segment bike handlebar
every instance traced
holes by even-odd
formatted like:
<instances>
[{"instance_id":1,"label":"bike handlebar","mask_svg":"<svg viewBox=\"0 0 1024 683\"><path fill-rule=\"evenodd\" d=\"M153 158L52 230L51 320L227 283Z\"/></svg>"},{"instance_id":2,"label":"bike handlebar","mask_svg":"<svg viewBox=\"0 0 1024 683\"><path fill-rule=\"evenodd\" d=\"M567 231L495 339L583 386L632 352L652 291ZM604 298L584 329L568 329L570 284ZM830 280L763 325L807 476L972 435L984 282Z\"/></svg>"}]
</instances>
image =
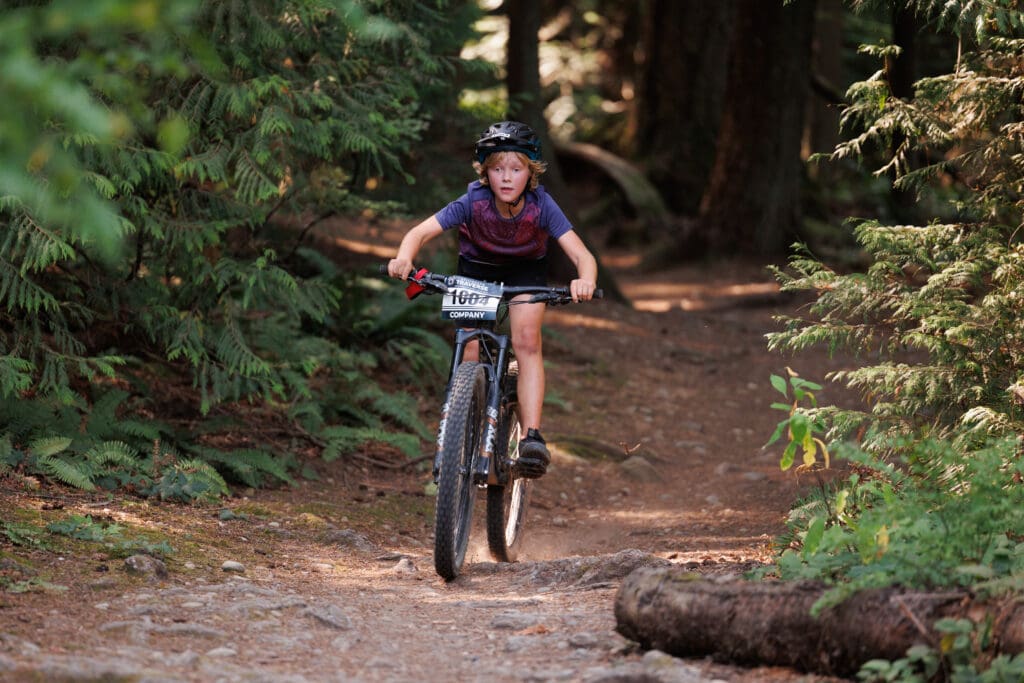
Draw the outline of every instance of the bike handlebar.
<instances>
[{"instance_id":1,"label":"bike handlebar","mask_svg":"<svg viewBox=\"0 0 1024 683\"><path fill-rule=\"evenodd\" d=\"M502 298L508 300L521 294L534 294L526 303L548 303L554 305L566 304L574 302L569 287L552 287L540 285L514 286L508 286L502 285ZM407 281L423 288L423 292L444 294L449 292L451 275L428 272L425 268L421 270L406 277ZM377 267L381 275L388 275L387 265L381 264ZM603 299L603 290L595 289L593 299ZM468 279L475 279L459 276Z\"/></svg>"}]
</instances>

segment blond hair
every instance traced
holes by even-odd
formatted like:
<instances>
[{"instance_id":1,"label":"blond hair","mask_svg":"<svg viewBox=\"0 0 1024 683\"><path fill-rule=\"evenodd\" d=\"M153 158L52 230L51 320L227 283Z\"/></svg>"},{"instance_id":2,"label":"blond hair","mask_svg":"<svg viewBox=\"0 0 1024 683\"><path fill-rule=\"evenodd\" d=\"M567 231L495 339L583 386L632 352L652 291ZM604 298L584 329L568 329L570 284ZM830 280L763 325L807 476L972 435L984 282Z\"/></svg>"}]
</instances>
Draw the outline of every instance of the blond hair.
<instances>
[{"instance_id":1,"label":"blond hair","mask_svg":"<svg viewBox=\"0 0 1024 683\"><path fill-rule=\"evenodd\" d=\"M531 176L528 189L535 190L539 183L539 176L546 171L547 165L545 161L529 159L526 154L512 150L506 150L489 154L483 162L473 161L473 167L477 174L482 185L488 186L487 170L505 158L505 155L513 155L530 170Z\"/></svg>"}]
</instances>

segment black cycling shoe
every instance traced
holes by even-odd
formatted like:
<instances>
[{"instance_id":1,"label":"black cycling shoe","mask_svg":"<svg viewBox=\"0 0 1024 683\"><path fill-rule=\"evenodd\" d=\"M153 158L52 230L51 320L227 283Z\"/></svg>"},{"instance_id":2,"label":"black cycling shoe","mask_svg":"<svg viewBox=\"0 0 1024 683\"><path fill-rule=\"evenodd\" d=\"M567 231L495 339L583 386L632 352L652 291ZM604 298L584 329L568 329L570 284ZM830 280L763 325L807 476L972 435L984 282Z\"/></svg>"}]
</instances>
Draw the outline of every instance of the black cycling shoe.
<instances>
[{"instance_id":1,"label":"black cycling shoe","mask_svg":"<svg viewBox=\"0 0 1024 683\"><path fill-rule=\"evenodd\" d=\"M516 472L519 477L530 479L539 478L545 474L550 463L551 457L545 441L538 430L532 428L527 430L527 435L519 443L519 453L516 462Z\"/></svg>"}]
</instances>

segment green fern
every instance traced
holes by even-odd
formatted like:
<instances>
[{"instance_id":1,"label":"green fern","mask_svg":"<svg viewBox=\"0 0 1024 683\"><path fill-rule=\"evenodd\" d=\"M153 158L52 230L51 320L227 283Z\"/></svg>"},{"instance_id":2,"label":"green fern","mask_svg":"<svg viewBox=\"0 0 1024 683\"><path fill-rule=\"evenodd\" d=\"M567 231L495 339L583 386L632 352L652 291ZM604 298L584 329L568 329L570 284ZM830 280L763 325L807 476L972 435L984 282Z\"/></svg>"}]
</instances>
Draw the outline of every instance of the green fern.
<instances>
[{"instance_id":1,"label":"green fern","mask_svg":"<svg viewBox=\"0 0 1024 683\"><path fill-rule=\"evenodd\" d=\"M295 482L288 472L288 463L280 457L276 457L267 451L256 449L238 449L230 451L223 451L206 447L190 447L189 449L204 462L248 486L260 488L269 482L291 484Z\"/></svg>"},{"instance_id":2,"label":"green fern","mask_svg":"<svg viewBox=\"0 0 1024 683\"><path fill-rule=\"evenodd\" d=\"M355 453L368 444L373 443L389 446L398 450L408 457L413 458L422 454L420 440L413 435L400 433L389 432L378 428L333 426L325 429L321 432L321 436L327 440L320 457L327 462L331 462L343 456Z\"/></svg>"},{"instance_id":3,"label":"green fern","mask_svg":"<svg viewBox=\"0 0 1024 683\"><path fill-rule=\"evenodd\" d=\"M37 457L43 458L55 455L64 452L72 444L72 439L65 437L56 436L36 439L29 444L30 453Z\"/></svg>"},{"instance_id":4,"label":"green fern","mask_svg":"<svg viewBox=\"0 0 1024 683\"><path fill-rule=\"evenodd\" d=\"M222 476L207 462L197 459L187 459L175 463L163 473L148 493L162 499L184 502L201 501L212 501L229 494L229 488Z\"/></svg>"},{"instance_id":5,"label":"green fern","mask_svg":"<svg viewBox=\"0 0 1024 683\"><path fill-rule=\"evenodd\" d=\"M370 176L408 177L401 165L428 124L422 102L446 99L460 42L470 31L469 11L460 8L458 24L439 5L413 0L338 4L326 1L169 0L147 26L128 0L111 0L85 19L44 3L13 3L0 18L0 45L19 60L4 75L20 79L12 117L0 115L11 153L0 160L0 227L0 418L15 453L31 453L30 444L48 436L72 439L63 451L19 464L73 485L151 487L145 456L155 443L195 455L199 431L175 433L158 416L193 412L196 419L254 404L280 418L301 414L315 440L323 426L339 423L424 433L411 402L378 392L358 394L379 360L401 363L415 373L440 363L441 343L416 331L406 337L430 350L417 355L393 343L375 344L344 329L351 305L335 282L338 271L302 250L288 218L308 212L394 212L398 207L366 189ZM254 482L289 480L286 458L228 449L201 453L229 476ZM178 471L157 493L188 500L193 472ZM227 490L211 479L203 492Z\"/></svg>"},{"instance_id":6,"label":"green fern","mask_svg":"<svg viewBox=\"0 0 1024 683\"><path fill-rule=\"evenodd\" d=\"M37 464L41 472L67 485L88 491L92 491L96 488L93 482L96 472L85 462L77 462L51 455L40 455L37 459Z\"/></svg>"}]
</instances>

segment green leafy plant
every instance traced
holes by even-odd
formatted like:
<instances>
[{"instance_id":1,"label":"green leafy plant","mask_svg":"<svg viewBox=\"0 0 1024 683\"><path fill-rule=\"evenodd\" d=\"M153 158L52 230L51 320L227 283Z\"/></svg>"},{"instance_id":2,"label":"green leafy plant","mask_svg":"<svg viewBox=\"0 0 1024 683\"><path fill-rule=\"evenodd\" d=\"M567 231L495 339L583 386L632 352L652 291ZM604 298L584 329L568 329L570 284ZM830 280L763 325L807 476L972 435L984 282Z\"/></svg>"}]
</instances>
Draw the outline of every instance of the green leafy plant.
<instances>
[{"instance_id":1,"label":"green leafy plant","mask_svg":"<svg viewBox=\"0 0 1024 683\"><path fill-rule=\"evenodd\" d=\"M897 585L926 589L955 585L990 593L1016 589L1024 578L1024 544L1020 543L1016 531L1024 521L1024 491L1018 482L1024 471L1018 460L1007 466L1008 455L1017 449L1014 439L991 443L965 461L950 443L938 441L916 442L905 454L900 467L888 465L853 445L838 446L837 456L855 465L855 471L843 482L830 489L823 505L797 508L790 515L793 543L778 556L774 569L782 579L821 579L835 586L815 605L816 610L835 604L857 590Z\"/></svg>"},{"instance_id":2,"label":"green leafy plant","mask_svg":"<svg viewBox=\"0 0 1024 683\"><path fill-rule=\"evenodd\" d=\"M173 547L165 540L154 542L141 539L127 539L107 544L107 552L111 557L120 558L124 558L136 554L145 554L160 558L165 558L171 556L174 552Z\"/></svg>"},{"instance_id":3,"label":"green leafy plant","mask_svg":"<svg viewBox=\"0 0 1024 683\"><path fill-rule=\"evenodd\" d=\"M11 543L17 546L33 548L46 548L46 542L42 530L35 526L28 524L8 521L4 521L0 523L0 533Z\"/></svg>"},{"instance_id":4,"label":"green leafy plant","mask_svg":"<svg viewBox=\"0 0 1024 683\"><path fill-rule=\"evenodd\" d=\"M113 538L119 538L123 530L119 525L100 522L95 521L91 516L72 515L62 520L49 523L45 528L48 532L69 537L78 540L93 542L104 542Z\"/></svg>"},{"instance_id":5,"label":"green leafy plant","mask_svg":"<svg viewBox=\"0 0 1024 683\"><path fill-rule=\"evenodd\" d=\"M0 107L0 307L0 401L6 422L0 465L84 489L118 487L188 501L226 491L226 480L253 485L290 481L294 455L279 452L298 442L326 444L325 429L420 429L405 402L382 399L369 376L381 354L346 345L333 322L347 318L347 295L301 246L312 226L337 213L393 213L399 205L373 197L384 176L411 181L402 165L428 122L422 93L438 94L452 87L449 75L462 63L455 48L470 31L470 3L447 4L400 0L375 1L276 0L266 3L172 0L141 13L131 0L111 0L87 11L72 3L12 2L0 17L1 87L12 94ZM244 439L247 409L291 437ZM149 455L157 442L182 454L187 463L154 472ZM418 355L389 340L389 353L403 353L414 373L427 366ZM437 350L436 339L419 334L415 344ZM83 438L77 428L85 421L92 430Z\"/></svg>"},{"instance_id":6,"label":"green leafy plant","mask_svg":"<svg viewBox=\"0 0 1024 683\"><path fill-rule=\"evenodd\" d=\"M1002 683L1024 679L1024 654L996 656L989 661L985 654L991 645L991 620L987 619L976 624L967 619L946 619L936 621L935 628L941 635L937 646L918 645L909 649L905 657L894 661L872 660L864 664L858 673L858 680L867 683L921 683L934 680L939 676L951 683Z\"/></svg>"},{"instance_id":7,"label":"green leafy plant","mask_svg":"<svg viewBox=\"0 0 1024 683\"><path fill-rule=\"evenodd\" d=\"M65 518L46 525L45 530L49 533L91 543L102 544L111 557L127 557L133 554L143 553L157 557L168 557L175 551L166 540L154 542L141 538L124 538L127 529L118 524L95 520L91 515L72 514ZM188 500L201 497L193 494Z\"/></svg>"},{"instance_id":8,"label":"green leafy plant","mask_svg":"<svg viewBox=\"0 0 1024 683\"><path fill-rule=\"evenodd\" d=\"M852 136L836 148L830 159L863 158L869 150L895 150L875 174L895 176L896 187L920 195L942 189L951 220L933 220L921 225L886 225L872 218L856 221L855 236L871 265L862 272L838 272L799 244L787 270L775 270L785 291L812 292L816 297L806 317L783 316L784 330L769 335L769 348L794 351L818 345L876 360L829 377L860 391L869 400L867 409L823 409L830 440L865 432L864 448L879 451L894 437L917 433L952 440L966 453L989 437L1024 432L1024 346L1018 343L1020 298L1024 289L1024 270L1018 228L1021 222L1020 168L1015 159L1022 127L1009 121L1023 112L1013 72L1024 52L1019 12L1002 1L983 3L911 3L952 30L967 48L953 72L918 80L913 99L893 97L883 72L850 88L851 105L843 111L843 124Z\"/></svg>"},{"instance_id":9,"label":"green leafy plant","mask_svg":"<svg viewBox=\"0 0 1024 683\"><path fill-rule=\"evenodd\" d=\"M786 470L792 467L797 453L802 450L802 468L808 468L816 465L819 451L825 467L829 467L830 459L828 447L817 435L824 431L824 422L814 417L812 413L807 412L807 408L814 409L818 407L815 392L822 390L821 385L803 379L787 367L788 379L774 374L769 377L772 387L790 402L786 403L776 402L771 404L771 409L780 410L787 413L787 417L779 422L764 448L772 445L785 435L789 439L780 459L780 468Z\"/></svg>"}]
</instances>

